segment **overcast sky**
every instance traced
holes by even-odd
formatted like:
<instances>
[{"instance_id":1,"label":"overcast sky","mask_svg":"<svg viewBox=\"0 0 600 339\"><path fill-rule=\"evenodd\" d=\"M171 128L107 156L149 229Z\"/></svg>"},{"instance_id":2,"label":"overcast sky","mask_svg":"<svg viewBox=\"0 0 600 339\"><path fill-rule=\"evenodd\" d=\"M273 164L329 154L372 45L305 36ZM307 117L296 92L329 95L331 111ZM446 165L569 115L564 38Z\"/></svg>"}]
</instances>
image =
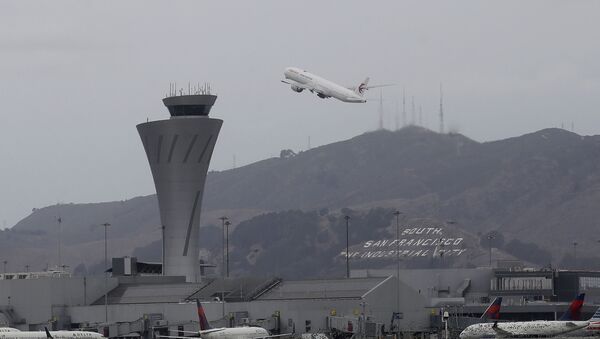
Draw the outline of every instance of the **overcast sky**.
<instances>
[{"instance_id":1,"label":"overcast sky","mask_svg":"<svg viewBox=\"0 0 600 339\"><path fill-rule=\"evenodd\" d=\"M155 193L151 176L135 124L169 117L161 101L173 80L186 87L188 82L211 82L219 97L211 115L225 120L214 154L211 169L231 169L234 155L239 166L277 155L282 148L306 149L309 135L313 147L355 136L378 127L377 103L349 104L295 92L281 82L283 67L297 66L344 85L355 85L369 75L372 83L396 83L400 86L383 89L386 127L392 128L395 105L405 86L408 99L414 95L417 109L422 106L424 124L436 130L440 82L444 83L446 124L477 141L496 140L565 124L569 129L574 121L575 132L587 135L600 133L600 2L596 1L285 1L0 1L0 226L11 226L37 208L61 202L93 202L117 200ZM379 91L370 91L369 97L379 97Z\"/></svg>"}]
</instances>

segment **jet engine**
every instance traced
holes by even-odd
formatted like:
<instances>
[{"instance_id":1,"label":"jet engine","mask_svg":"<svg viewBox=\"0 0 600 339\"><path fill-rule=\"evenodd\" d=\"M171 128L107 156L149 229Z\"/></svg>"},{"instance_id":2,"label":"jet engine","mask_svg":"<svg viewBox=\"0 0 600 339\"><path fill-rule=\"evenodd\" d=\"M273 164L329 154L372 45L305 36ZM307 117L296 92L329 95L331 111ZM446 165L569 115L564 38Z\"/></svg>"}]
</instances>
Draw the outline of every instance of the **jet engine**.
<instances>
[{"instance_id":1,"label":"jet engine","mask_svg":"<svg viewBox=\"0 0 600 339\"><path fill-rule=\"evenodd\" d=\"M304 89L304 88L297 86L293 84L292 83L291 88L292 90L299 93L303 91Z\"/></svg>"}]
</instances>

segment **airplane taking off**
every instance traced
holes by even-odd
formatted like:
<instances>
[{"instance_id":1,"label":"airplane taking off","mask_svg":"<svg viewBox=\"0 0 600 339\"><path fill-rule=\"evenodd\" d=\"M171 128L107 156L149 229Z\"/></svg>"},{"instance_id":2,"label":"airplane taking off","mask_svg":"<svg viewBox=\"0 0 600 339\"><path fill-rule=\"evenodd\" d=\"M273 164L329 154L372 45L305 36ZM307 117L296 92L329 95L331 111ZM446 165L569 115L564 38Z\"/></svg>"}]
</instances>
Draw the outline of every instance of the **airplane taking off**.
<instances>
[{"instance_id":1,"label":"airplane taking off","mask_svg":"<svg viewBox=\"0 0 600 339\"><path fill-rule=\"evenodd\" d=\"M492 323L482 323L471 325L464 329L459 335L460 339L502 338L511 337L551 337L579 330L585 328L590 325L590 321L563 320L578 314L583 304L584 294L580 294L576 299L574 299L566 313L561 318L561 320L549 321L501 322L495 321Z\"/></svg>"},{"instance_id":2,"label":"airplane taking off","mask_svg":"<svg viewBox=\"0 0 600 339\"><path fill-rule=\"evenodd\" d=\"M280 80L284 83L289 84L292 90L299 93L305 90L315 93L321 98L328 98L332 97L344 102L355 103L365 103L367 100L363 97L366 90L377 87L391 86L391 84L371 86L368 86L368 77L361 83L355 87L348 88L295 67L289 67L284 70L285 80Z\"/></svg>"},{"instance_id":3,"label":"airplane taking off","mask_svg":"<svg viewBox=\"0 0 600 339\"><path fill-rule=\"evenodd\" d=\"M160 336L160 338L181 339L199 338L204 339L267 339L286 336L290 336L290 334L270 335L268 331L261 327L249 327L251 326L228 328L212 328L209 323L203 308L199 300L196 298L197 309L200 331L196 332L188 331L176 331L180 332L193 334L193 336Z\"/></svg>"}]
</instances>

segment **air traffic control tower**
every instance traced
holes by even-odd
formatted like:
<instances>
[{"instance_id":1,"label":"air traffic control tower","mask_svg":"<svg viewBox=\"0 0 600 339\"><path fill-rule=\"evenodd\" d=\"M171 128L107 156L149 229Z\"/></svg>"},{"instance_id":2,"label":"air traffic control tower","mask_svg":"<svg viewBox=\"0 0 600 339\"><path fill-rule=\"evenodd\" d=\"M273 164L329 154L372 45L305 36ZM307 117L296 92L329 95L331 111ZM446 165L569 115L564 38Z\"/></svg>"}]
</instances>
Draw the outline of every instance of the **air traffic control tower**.
<instances>
[{"instance_id":1,"label":"air traffic control tower","mask_svg":"<svg viewBox=\"0 0 600 339\"><path fill-rule=\"evenodd\" d=\"M163 232L163 275L174 276L186 276L186 282L196 282L200 280L199 259L199 248L198 244L200 212L206 176L213 150L223 121L208 117L209 113L217 97L205 88L193 95L177 95L172 91L170 96L163 99L163 103L168 109L171 116L169 119L143 123L137 126L150 166L156 189Z\"/></svg>"}]
</instances>

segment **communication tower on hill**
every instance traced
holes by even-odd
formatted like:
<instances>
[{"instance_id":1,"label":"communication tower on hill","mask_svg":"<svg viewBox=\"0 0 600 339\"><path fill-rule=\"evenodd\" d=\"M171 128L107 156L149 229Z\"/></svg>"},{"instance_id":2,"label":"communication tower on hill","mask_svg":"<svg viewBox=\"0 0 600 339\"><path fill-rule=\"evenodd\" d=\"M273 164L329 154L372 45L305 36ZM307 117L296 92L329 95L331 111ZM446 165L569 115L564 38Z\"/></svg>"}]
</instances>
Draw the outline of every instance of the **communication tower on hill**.
<instances>
[{"instance_id":1,"label":"communication tower on hill","mask_svg":"<svg viewBox=\"0 0 600 339\"><path fill-rule=\"evenodd\" d=\"M384 128L383 125L383 118L384 112L383 105L382 90L380 90L379 107L379 124L378 129L381 130Z\"/></svg>"},{"instance_id":2,"label":"communication tower on hill","mask_svg":"<svg viewBox=\"0 0 600 339\"><path fill-rule=\"evenodd\" d=\"M439 108L440 126L440 133L444 134L444 123L443 104L443 96L442 85L440 82L440 104Z\"/></svg>"},{"instance_id":3,"label":"communication tower on hill","mask_svg":"<svg viewBox=\"0 0 600 339\"><path fill-rule=\"evenodd\" d=\"M407 125L407 121L406 104L406 99L405 90L403 87L403 99L402 104L403 102L402 119L403 127L406 127Z\"/></svg>"}]
</instances>

